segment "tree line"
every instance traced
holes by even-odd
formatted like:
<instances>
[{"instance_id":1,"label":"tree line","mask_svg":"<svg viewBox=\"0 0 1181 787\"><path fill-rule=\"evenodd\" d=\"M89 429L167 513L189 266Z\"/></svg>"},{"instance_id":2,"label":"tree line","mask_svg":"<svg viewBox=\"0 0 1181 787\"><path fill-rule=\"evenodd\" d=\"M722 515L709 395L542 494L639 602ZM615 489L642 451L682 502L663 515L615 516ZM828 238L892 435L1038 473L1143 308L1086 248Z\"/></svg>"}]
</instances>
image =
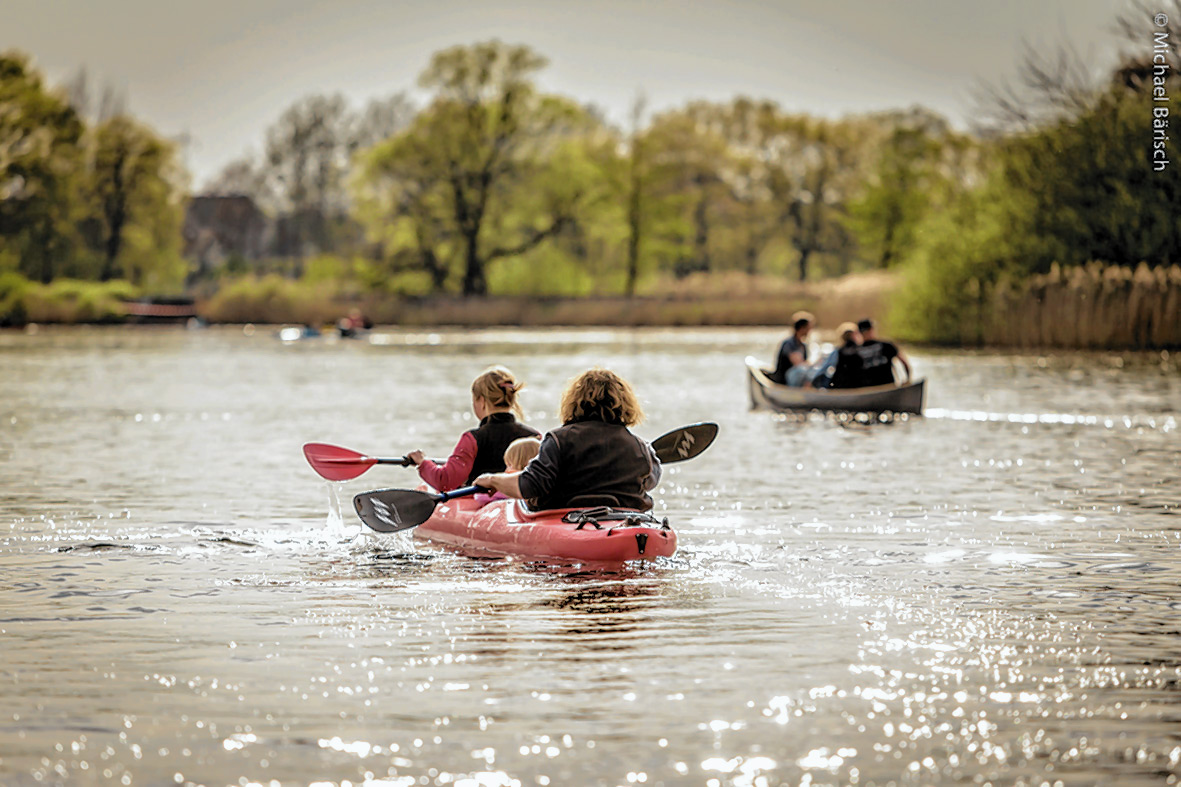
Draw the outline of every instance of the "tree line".
<instances>
[{"instance_id":1,"label":"tree line","mask_svg":"<svg viewBox=\"0 0 1181 787\"><path fill-rule=\"evenodd\" d=\"M90 118L83 107L73 105L63 91L49 89L25 56L10 52L0 56L0 272L11 271L43 284L64 277L105 281L123 279L147 288L173 288L184 276L185 264L181 256L181 228L188 175L180 164L176 145L118 109L117 102L103 101L106 110Z\"/></svg>"},{"instance_id":2,"label":"tree line","mask_svg":"<svg viewBox=\"0 0 1181 787\"><path fill-rule=\"evenodd\" d=\"M732 272L808 280L868 269L900 269L907 279L900 305L920 335L952 337L966 298L991 284L1092 262L1156 267L1177 263L1181 249L1181 160L1159 172L1152 167L1154 89L1178 96L1177 29L1166 27L1168 68L1155 62L1153 13L1140 6L1117 19L1126 47L1118 66L1099 76L1067 50L1050 59L1028 52L1017 87L993 86L971 132L957 131L942 117L921 107L829 119L786 111L775 102L741 97L651 113L637 96L628 123L614 125L596 108L539 89L536 79L547 60L529 47L492 41L437 51L417 81L429 98L419 107L402 91L354 111L341 95L312 95L295 103L267 130L262 153L230 163L205 189L212 194L245 194L291 229L295 276L306 260L325 253L346 261L337 270L373 290L395 294L634 294L654 278ZM49 88L25 56L0 55L0 267L42 282L65 276L103 280L124 278L143 288L178 288L186 276L179 235L188 183L175 145L121 111L89 115L63 92ZM1181 19L1181 2L1165 2L1171 19ZM1165 143L1175 161L1175 133Z\"/></svg>"},{"instance_id":3,"label":"tree line","mask_svg":"<svg viewBox=\"0 0 1181 787\"><path fill-rule=\"evenodd\" d=\"M774 102L741 98L725 103L696 102L648 117L642 97L636 100L628 128L614 127L599 111L567 97L539 92L534 79L547 61L531 49L494 41L437 52L418 81L433 97L419 109L403 93L373 104L362 115L351 114L341 96L310 96L289 109L267 133L263 155L233 162L209 186L214 193L245 193L270 209L304 217L306 253L330 252L364 254L377 264L376 278L390 286L482 296L513 280L548 278L537 291L635 293L642 275L737 271L809 278L895 264L911 240L904 225L934 201L922 193L948 181L966 179L975 166L970 136L952 130L946 120L922 108L833 120L786 112ZM875 178L894 189L884 197L869 185ZM379 115L379 127L363 120Z\"/></svg>"}]
</instances>

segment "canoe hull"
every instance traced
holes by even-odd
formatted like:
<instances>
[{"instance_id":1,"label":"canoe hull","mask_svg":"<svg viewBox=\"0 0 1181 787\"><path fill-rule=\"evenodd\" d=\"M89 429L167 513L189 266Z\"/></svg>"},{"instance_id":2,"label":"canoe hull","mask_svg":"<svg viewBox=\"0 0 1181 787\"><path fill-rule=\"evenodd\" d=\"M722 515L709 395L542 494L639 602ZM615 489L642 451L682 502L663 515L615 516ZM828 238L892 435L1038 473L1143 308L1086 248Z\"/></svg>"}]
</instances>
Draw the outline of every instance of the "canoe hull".
<instances>
[{"instance_id":1,"label":"canoe hull","mask_svg":"<svg viewBox=\"0 0 1181 787\"><path fill-rule=\"evenodd\" d=\"M834 412L867 413L885 412L922 414L925 402L925 379L901 385L876 386L856 389L819 390L791 387L774 382L767 375L767 368L752 356L746 358L751 406L757 409L767 409L780 412L805 412L813 410Z\"/></svg>"},{"instance_id":2,"label":"canoe hull","mask_svg":"<svg viewBox=\"0 0 1181 787\"><path fill-rule=\"evenodd\" d=\"M466 550L538 558L594 563L621 563L672 556L677 550L677 534L666 525L652 524L630 525L622 521L602 521L597 528L591 524L582 526L561 520L570 509L531 513L517 500L498 500L481 507L469 498L458 498L438 505L431 517L414 531L417 537Z\"/></svg>"}]
</instances>

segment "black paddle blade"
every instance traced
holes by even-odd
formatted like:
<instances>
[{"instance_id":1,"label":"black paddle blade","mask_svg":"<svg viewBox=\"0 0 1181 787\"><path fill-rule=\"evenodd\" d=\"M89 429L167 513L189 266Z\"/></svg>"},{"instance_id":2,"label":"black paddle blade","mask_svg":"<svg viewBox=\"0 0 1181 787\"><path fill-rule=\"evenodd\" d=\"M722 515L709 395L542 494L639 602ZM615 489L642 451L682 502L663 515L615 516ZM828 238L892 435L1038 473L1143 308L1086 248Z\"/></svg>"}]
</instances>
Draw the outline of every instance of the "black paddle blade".
<instances>
[{"instance_id":1,"label":"black paddle blade","mask_svg":"<svg viewBox=\"0 0 1181 787\"><path fill-rule=\"evenodd\" d=\"M378 532L391 533L415 527L429 519L436 505L436 497L428 493L414 490L386 489L357 494L354 498L354 505L359 517L365 525Z\"/></svg>"},{"instance_id":2,"label":"black paddle blade","mask_svg":"<svg viewBox=\"0 0 1181 787\"><path fill-rule=\"evenodd\" d=\"M659 437L651 444L661 464L668 464L687 460L696 457L712 444L718 432L718 424L711 422L704 422L679 428Z\"/></svg>"}]
</instances>

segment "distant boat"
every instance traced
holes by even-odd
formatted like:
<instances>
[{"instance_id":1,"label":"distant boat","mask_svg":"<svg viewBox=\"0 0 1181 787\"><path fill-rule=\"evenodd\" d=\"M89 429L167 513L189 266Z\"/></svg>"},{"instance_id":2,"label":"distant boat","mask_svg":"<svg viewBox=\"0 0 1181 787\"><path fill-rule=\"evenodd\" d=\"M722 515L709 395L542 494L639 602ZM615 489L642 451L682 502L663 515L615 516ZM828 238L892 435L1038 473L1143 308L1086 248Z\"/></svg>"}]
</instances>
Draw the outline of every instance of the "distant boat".
<instances>
[{"instance_id":1,"label":"distant boat","mask_svg":"<svg viewBox=\"0 0 1181 787\"><path fill-rule=\"evenodd\" d=\"M814 410L834 412L872 413L885 412L922 414L925 400L925 380L921 379L900 385L886 385L852 389L808 389L788 386L774 382L768 376L769 367L749 355L746 359L751 404L753 408L785 412L804 412Z\"/></svg>"},{"instance_id":2,"label":"distant boat","mask_svg":"<svg viewBox=\"0 0 1181 787\"><path fill-rule=\"evenodd\" d=\"M127 321L134 323L185 323L189 320L198 316L193 298L181 296L152 296L131 300L122 301L122 307Z\"/></svg>"},{"instance_id":3,"label":"distant boat","mask_svg":"<svg viewBox=\"0 0 1181 787\"><path fill-rule=\"evenodd\" d=\"M277 332L277 337L284 342L292 342L317 338L321 337L321 332L313 326L293 327L289 326L281 329Z\"/></svg>"}]
</instances>

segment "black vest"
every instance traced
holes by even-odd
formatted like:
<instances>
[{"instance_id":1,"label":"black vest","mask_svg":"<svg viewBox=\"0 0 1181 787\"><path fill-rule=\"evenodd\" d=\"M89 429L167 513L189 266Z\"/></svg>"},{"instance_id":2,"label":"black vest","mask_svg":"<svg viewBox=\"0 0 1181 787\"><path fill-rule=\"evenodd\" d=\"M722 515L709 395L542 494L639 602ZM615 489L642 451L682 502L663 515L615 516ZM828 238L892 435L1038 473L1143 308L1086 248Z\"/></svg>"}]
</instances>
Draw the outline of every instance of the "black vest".
<instances>
[{"instance_id":1,"label":"black vest","mask_svg":"<svg viewBox=\"0 0 1181 787\"><path fill-rule=\"evenodd\" d=\"M477 428L470 430L476 442L477 450L473 466L465 485L470 485L478 475L486 473L499 473L505 471L504 454L509 445L515 440L524 437L541 435L537 430L518 422L511 412L497 412L484 417Z\"/></svg>"},{"instance_id":2,"label":"black vest","mask_svg":"<svg viewBox=\"0 0 1181 787\"><path fill-rule=\"evenodd\" d=\"M557 443L559 454L556 483L546 496L528 502L536 509L606 506L644 511L653 508L653 502L645 487L653 472L654 459L645 445L623 425L589 420L570 423L550 432L549 436Z\"/></svg>"}]
</instances>

